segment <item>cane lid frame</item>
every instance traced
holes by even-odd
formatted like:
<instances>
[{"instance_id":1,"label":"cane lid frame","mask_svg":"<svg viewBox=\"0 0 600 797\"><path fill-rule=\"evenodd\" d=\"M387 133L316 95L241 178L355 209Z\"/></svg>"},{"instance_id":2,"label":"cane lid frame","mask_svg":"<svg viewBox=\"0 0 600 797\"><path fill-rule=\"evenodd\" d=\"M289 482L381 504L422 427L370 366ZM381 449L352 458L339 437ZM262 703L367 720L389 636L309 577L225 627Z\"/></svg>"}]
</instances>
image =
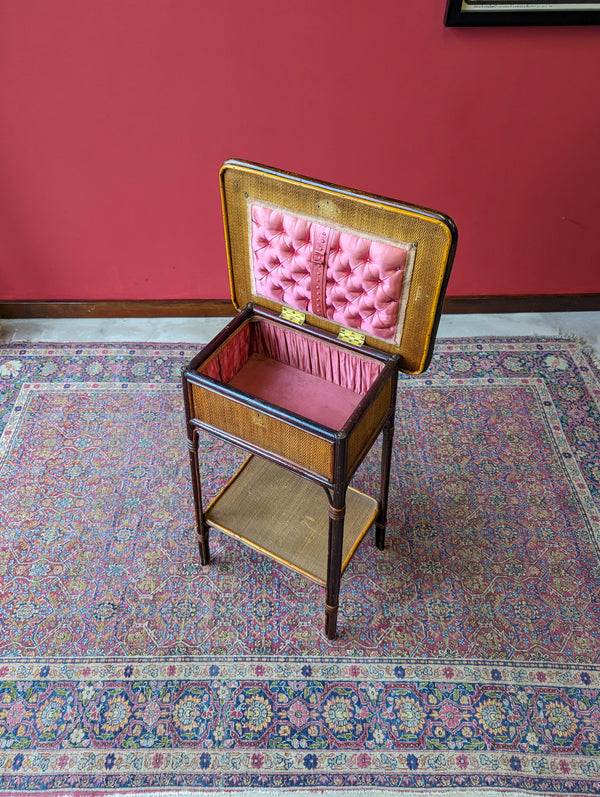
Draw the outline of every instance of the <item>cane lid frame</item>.
<instances>
[{"instance_id":1,"label":"cane lid frame","mask_svg":"<svg viewBox=\"0 0 600 797\"><path fill-rule=\"evenodd\" d=\"M366 238L404 246L410 241L413 248L410 272L405 277L399 328L394 339L389 341L366 333L366 343L374 348L399 355L399 369L407 373L415 374L423 372L430 362L444 297L457 243L457 231L454 222L447 215L424 208L314 180L247 161L228 160L220 171L221 191L232 301L237 310L251 301L278 312L282 310L282 304L257 293L252 278L251 227L252 204L262 205ZM340 331L340 323L306 311L306 321L316 327L336 333Z\"/></svg>"}]
</instances>

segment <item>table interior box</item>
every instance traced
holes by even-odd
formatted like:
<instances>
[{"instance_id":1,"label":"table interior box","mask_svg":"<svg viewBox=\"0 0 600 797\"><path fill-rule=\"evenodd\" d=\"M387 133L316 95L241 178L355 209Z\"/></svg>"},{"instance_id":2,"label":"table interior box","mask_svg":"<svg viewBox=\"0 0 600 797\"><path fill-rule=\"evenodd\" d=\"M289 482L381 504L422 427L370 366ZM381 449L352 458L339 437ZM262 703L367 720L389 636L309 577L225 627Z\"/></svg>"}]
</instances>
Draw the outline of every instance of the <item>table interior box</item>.
<instances>
[{"instance_id":1,"label":"table interior box","mask_svg":"<svg viewBox=\"0 0 600 797\"><path fill-rule=\"evenodd\" d=\"M453 221L443 214L334 186L243 161L227 161L220 174L232 300L239 312L230 324L196 355L183 374L184 396L201 562L209 563L208 528L219 529L326 586L326 635L336 636L340 576L374 520L377 546L383 549L385 531L398 371L420 374L429 364L457 237ZM238 446L251 454L241 469L207 508L203 506L197 443L200 429ZM348 486L357 468L382 432L381 483L377 499Z\"/></svg>"}]
</instances>

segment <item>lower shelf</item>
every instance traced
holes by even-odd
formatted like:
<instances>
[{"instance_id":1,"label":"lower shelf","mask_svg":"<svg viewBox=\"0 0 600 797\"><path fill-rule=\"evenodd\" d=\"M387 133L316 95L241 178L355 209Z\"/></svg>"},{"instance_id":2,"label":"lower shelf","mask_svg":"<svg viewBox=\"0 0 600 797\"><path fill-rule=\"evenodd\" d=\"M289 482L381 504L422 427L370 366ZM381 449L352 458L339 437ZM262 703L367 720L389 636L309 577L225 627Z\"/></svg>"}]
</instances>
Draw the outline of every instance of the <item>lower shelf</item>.
<instances>
[{"instance_id":1,"label":"lower shelf","mask_svg":"<svg viewBox=\"0 0 600 797\"><path fill-rule=\"evenodd\" d=\"M326 585L328 550L329 506L326 494L322 487L262 458L251 456L224 489L207 508L205 518L208 525L240 540L322 585ZM374 521L378 511L378 501L352 488L347 488L342 561L343 572L359 544Z\"/></svg>"}]
</instances>

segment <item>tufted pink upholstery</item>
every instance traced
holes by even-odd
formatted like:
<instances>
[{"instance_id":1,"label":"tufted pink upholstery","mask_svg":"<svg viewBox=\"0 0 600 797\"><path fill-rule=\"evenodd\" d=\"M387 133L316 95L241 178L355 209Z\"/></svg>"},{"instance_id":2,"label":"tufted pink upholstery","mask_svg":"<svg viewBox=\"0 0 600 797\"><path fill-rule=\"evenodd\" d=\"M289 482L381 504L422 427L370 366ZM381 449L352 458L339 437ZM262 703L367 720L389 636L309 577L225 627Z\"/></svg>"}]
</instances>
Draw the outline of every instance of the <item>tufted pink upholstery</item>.
<instances>
[{"instance_id":1,"label":"tufted pink upholstery","mask_svg":"<svg viewBox=\"0 0 600 797\"><path fill-rule=\"evenodd\" d=\"M337 230L269 208L252 205L252 248L255 289L257 294L297 309L323 316L345 326L363 330L367 334L386 339L394 338L398 316L403 280L407 263L408 249L371 240Z\"/></svg>"}]
</instances>

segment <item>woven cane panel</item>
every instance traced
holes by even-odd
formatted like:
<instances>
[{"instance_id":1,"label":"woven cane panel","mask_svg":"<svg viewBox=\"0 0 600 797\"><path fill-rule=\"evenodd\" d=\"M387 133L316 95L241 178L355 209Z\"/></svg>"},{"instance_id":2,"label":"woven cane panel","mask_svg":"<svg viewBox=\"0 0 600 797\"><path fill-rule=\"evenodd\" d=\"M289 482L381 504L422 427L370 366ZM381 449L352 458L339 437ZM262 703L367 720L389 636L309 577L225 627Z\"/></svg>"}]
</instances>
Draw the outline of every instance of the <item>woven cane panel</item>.
<instances>
[{"instance_id":1,"label":"woven cane panel","mask_svg":"<svg viewBox=\"0 0 600 797\"><path fill-rule=\"evenodd\" d=\"M372 442L374 432L380 430L390 409L391 389L391 380L388 380L387 384L362 417L359 424L351 434L348 440L348 476L360 464Z\"/></svg>"},{"instance_id":2,"label":"woven cane panel","mask_svg":"<svg viewBox=\"0 0 600 797\"><path fill-rule=\"evenodd\" d=\"M192 385L192 400L194 417L224 432L234 438L276 455L309 471L331 480L333 476L333 447L329 442L280 420L271 417L233 400L196 385Z\"/></svg>"},{"instance_id":3,"label":"woven cane panel","mask_svg":"<svg viewBox=\"0 0 600 797\"><path fill-rule=\"evenodd\" d=\"M236 164L223 167L222 178L232 296L237 307L252 300L278 311L281 306L276 302L256 295L252 282L250 209L253 203L274 206L288 212L340 225L362 236L400 242L415 242L417 246L401 335L397 341L386 341L367 335L367 343L385 351L397 351L400 355L400 368L409 373L419 373L426 367L435 327L436 312L441 298L445 274L453 243L453 233L442 220L430 218L419 211L396 207L359 194L343 193L318 184L299 181L292 177L258 171ZM306 319L317 326L334 331L340 328L335 323L309 314Z\"/></svg>"},{"instance_id":4,"label":"woven cane panel","mask_svg":"<svg viewBox=\"0 0 600 797\"><path fill-rule=\"evenodd\" d=\"M327 579L329 513L329 504L325 493L320 486L258 457L252 457L206 510L206 520L209 525L221 530L325 586ZM346 496L346 510L342 548L342 573L350 561L356 548L370 527L378 510L377 501L349 487Z\"/></svg>"}]
</instances>

